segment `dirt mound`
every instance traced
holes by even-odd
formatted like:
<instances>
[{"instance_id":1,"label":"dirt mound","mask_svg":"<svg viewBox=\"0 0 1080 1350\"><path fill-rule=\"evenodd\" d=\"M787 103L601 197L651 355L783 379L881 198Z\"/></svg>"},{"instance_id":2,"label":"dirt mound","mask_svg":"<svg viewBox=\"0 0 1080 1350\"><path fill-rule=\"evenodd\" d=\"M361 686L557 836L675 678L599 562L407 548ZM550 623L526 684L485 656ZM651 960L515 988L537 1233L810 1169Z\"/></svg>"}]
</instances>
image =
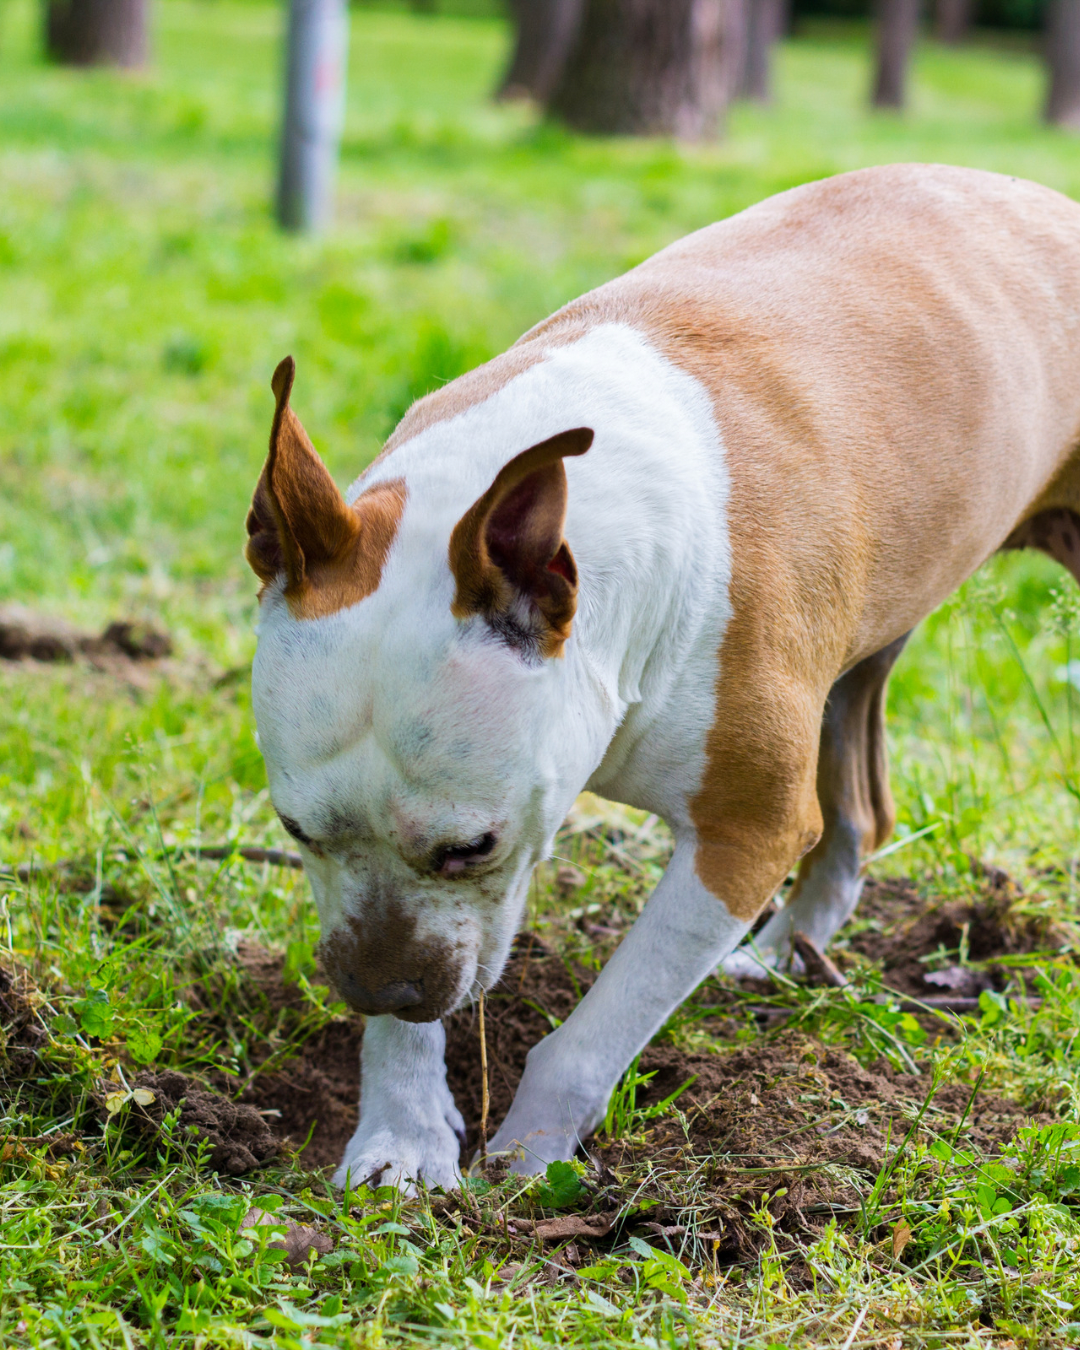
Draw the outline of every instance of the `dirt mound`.
<instances>
[{"instance_id":1,"label":"dirt mound","mask_svg":"<svg viewBox=\"0 0 1080 1350\"><path fill-rule=\"evenodd\" d=\"M791 1034L728 1052L688 1054L663 1043L644 1050L639 1072L655 1075L639 1094L638 1107L650 1107L695 1078L678 1100L688 1133L674 1119L662 1120L648 1132L648 1150L693 1146L694 1153L738 1155L769 1171L775 1188L777 1167L834 1164L877 1173L891 1129L893 1141L930 1090L928 1078L896 1073L884 1060L870 1069L808 1037ZM301 1157L309 1167L337 1163L356 1125L361 1032L358 1021L333 1021L296 1048L300 1052L281 1067L257 1075L241 1100L280 1114L271 1118L274 1130L299 1146L309 1140ZM596 974L550 951L535 934L520 937L498 987L488 995L486 1018L491 1127L495 1128L510 1106L530 1048L570 1013ZM479 1144L481 1084L477 1009L465 1008L446 1020L448 1082L466 1122L467 1142L462 1161L470 1160ZM990 1151L1013 1136L1026 1114L1014 1101L981 1093L969 1113L964 1135L981 1150ZM953 1130L967 1107L970 1090L960 1083L939 1089L926 1115L927 1128ZM277 1004L289 999L289 986L280 983L280 961L251 949L247 955ZM627 1156L622 1144L603 1146L613 1165Z\"/></svg>"},{"instance_id":2,"label":"dirt mound","mask_svg":"<svg viewBox=\"0 0 1080 1350\"><path fill-rule=\"evenodd\" d=\"M30 981L23 975L10 972L0 966L0 1083L15 1083L33 1079L39 1072L39 1052L49 1042L46 1022L38 1012L36 993Z\"/></svg>"},{"instance_id":3,"label":"dirt mound","mask_svg":"<svg viewBox=\"0 0 1080 1350\"><path fill-rule=\"evenodd\" d=\"M110 623L101 634L86 633L58 619L44 617L20 608L0 610L0 659L10 661L69 662L82 658L103 669L119 660L142 662L161 659L172 654L172 642L168 635L143 622L124 620Z\"/></svg>"},{"instance_id":4,"label":"dirt mound","mask_svg":"<svg viewBox=\"0 0 1080 1350\"><path fill-rule=\"evenodd\" d=\"M234 1102L221 1094L204 1090L184 1075L172 1070L157 1073L142 1072L136 1078L132 1087L153 1092L153 1101L145 1105L134 1104L129 1118L132 1124L158 1148L167 1148L170 1138L182 1146L191 1147L204 1142L210 1145L209 1166L215 1171L238 1175L252 1170L277 1154L280 1144L255 1106ZM163 1129L164 1117L179 1111L178 1121L169 1132Z\"/></svg>"},{"instance_id":5,"label":"dirt mound","mask_svg":"<svg viewBox=\"0 0 1080 1350\"><path fill-rule=\"evenodd\" d=\"M924 898L909 879L867 879L856 915L856 930L845 936L846 946L882 966L885 985L915 999L944 994L972 996L987 988L1003 989L1011 973L992 964L996 958L1055 950L1068 939L1048 914L1024 906L1022 891L1005 872L984 866L979 872L980 893L975 897L933 903ZM988 970L972 970L966 962L990 963Z\"/></svg>"}]
</instances>

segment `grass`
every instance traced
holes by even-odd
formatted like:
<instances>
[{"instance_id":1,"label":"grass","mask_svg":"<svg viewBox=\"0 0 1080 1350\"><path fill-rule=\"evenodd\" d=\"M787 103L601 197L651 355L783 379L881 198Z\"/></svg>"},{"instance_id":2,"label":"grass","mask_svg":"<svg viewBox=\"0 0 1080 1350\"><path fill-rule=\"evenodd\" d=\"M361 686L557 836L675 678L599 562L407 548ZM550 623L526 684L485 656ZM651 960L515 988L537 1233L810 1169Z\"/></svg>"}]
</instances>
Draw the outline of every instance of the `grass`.
<instances>
[{"instance_id":1,"label":"grass","mask_svg":"<svg viewBox=\"0 0 1080 1350\"><path fill-rule=\"evenodd\" d=\"M650 1131L688 1119L677 1098L652 1117L631 1080L613 1105L609 1134L647 1144L615 1177L545 1178L546 1193L476 1181L456 1211L363 1191L343 1201L294 1158L235 1180L208 1171L206 1153L165 1120L168 1148L147 1145L127 1083L145 1065L240 1083L340 1013L311 967L317 925L300 875L277 869L197 862L169 851L201 841L283 845L266 797L243 672L252 650L253 584L240 558L243 514L261 463L270 417L269 373L286 350L298 357L297 408L341 483L357 474L413 397L493 354L548 311L684 233L799 181L882 160L935 159L1025 174L1080 197L1080 140L1037 124L1042 77L1030 52L997 47L919 51L911 112L902 118L866 112L867 40L861 29L813 26L781 52L775 109L736 108L717 147L581 140L486 100L505 55L506 32L493 20L355 12L337 229L320 241L283 238L269 220L282 12L257 2L159 0L153 69L142 77L48 69L38 58L36 9L8 0L0 12L0 597L95 627L118 615L147 617L173 634L179 654L167 672L125 681L80 667L0 670L0 859L82 859L82 873L0 883L0 966L21 968L34 1021L48 1026L30 1073L0 1101L0 1344L11 1346L509 1344L887 1346L1075 1343L1080 1336L1077 1128L1079 982L1067 960L1041 961L1041 1006L1004 995L933 1035L882 994L870 967L852 992L779 985L767 998L797 1032L872 1061L883 1051L943 1082L1002 1091L1061 1120L1023 1130L1000 1158L973 1148L957 1122L943 1132L932 1101L876 1175L851 1175L862 1206L793 1243L777 1228L778 1178L764 1178L745 1211L752 1255L722 1264L707 1239L705 1194L721 1157L649 1157ZM877 870L915 875L929 897L964 897L977 888L972 857L1001 864L1025 883L1030 909L1076 920L1078 610L1067 580L1042 558L999 558L915 635L893 678L891 730L902 847ZM663 842L613 862L603 829L561 842L589 880L566 898L546 867L534 886L532 920L568 958L596 962L581 925L613 909L633 914L663 862ZM600 1192L688 1216L677 1241L634 1226L584 1249L573 1276L550 1275L547 1249L506 1241L506 1214L576 1213ZM299 1270L239 1224L250 1203L331 1231L336 1252ZM724 1030L686 1009L665 1036L698 1052L760 1042L750 997L733 993ZM250 939L282 954L302 993L288 1014L261 1006L235 957ZM208 1021L197 988L219 990L221 1015Z\"/></svg>"}]
</instances>

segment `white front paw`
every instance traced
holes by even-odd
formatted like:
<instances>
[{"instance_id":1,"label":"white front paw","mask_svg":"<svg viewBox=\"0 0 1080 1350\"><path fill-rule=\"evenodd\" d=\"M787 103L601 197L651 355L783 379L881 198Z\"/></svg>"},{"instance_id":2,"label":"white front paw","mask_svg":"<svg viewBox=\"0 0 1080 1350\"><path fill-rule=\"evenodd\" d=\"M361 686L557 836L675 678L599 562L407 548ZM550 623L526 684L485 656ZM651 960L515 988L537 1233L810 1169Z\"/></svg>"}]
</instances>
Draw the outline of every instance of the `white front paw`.
<instances>
[{"instance_id":1,"label":"white front paw","mask_svg":"<svg viewBox=\"0 0 1080 1350\"><path fill-rule=\"evenodd\" d=\"M525 1070L507 1117L489 1144L488 1153L507 1157L512 1172L528 1175L543 1172L549 1162L572 1159L580 1145L602 1119L610 1088L588 1057L559 1029L540 1042L529 1052Z\"/></svg>"},{"instance_id":2,"label":"white front paw","mask_svg":"<svg viewBox=\"0 0 1080 1350\"><path fill-rule=\"evenodd\" d=\"M574 1158L580 1140L576 1132L569 1132L556 1126L542 1127L516 1127L509 1117L488 1145L488 1157L501 1156L507 1158L512 1172L524 1175L533 1175L543 1172L549 1162Z\"/></svg>"},{"instance_id":3,"label":"white front paw","mask_svg":"<svg viewBox=\"0 0 1080 1350\"><path fill-rule=\"evenodd\" d=\"M415 1117L390 1125L380 1122L366 1123L362 1112L360 1125L346 1148L343 1159L333 1178L335 1185L344 1189L347 1182L354 1188L366 1183L370 1185L396 1185L408 1195L414 1195L420 1182L430 1187L454 1188L460 1181L459 1156L465 1127L462 1117L447 1094L447 1100L439 1104L441 1108L422 1119Z\"/></svg>"}]
</instances>

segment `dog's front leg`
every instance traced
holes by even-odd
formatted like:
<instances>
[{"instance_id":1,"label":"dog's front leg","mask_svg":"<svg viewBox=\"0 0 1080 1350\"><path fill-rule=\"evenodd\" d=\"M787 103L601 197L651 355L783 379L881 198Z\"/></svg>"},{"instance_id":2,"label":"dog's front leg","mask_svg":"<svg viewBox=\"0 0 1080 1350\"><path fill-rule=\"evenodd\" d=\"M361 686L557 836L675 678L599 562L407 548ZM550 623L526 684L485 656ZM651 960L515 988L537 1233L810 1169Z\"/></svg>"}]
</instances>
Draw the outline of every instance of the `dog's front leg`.
<instances>
[{"instance_id":1,"label":"dog's front leg","mask_svg":"<svg viewBox=\"0 0 1080 1350\"><path fill-rule=\"evenodd\" d=\"M408 1023L388 1015L367 1018L361 1057L360 1121L334 1177L335 1185L396 1184L412 1194L418 1181L445 1187L455 1186L460 1178L459 1157L464 1138L464 1123L447 1085L444 1056L445 1034L442 1022Z\"/></svg>"},{"instance_id":2,"label":"dog's front leg","mask_svg":"<svg viewBox=\"0 0 1080 1350\"><path fill-rule=\"evenodd\" d=\"M695 841L678 842L669 866L642 913L578 1007L562 1026L533 1047L509 1114L490 1145L491 1151L511 1154L515 1170L528 1173L541 1170L550 1161L572 1157L579 1143L602 1121L612 1089L629 1064L671 1013L740 941L751 924L734 916L703 886L695 871Z\"/></svg>"}]
</instances>

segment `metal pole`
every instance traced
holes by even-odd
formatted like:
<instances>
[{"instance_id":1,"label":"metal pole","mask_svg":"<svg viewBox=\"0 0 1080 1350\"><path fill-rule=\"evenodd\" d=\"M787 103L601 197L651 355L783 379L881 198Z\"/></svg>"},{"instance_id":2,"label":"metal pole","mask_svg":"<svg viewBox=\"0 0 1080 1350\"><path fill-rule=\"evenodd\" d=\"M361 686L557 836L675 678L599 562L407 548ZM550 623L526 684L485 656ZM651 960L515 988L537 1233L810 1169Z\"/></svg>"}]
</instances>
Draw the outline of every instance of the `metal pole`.
<instances>
[{"instance_id":1,"label":"metal pole","mask_svg":"<svg viewBox=\"0 0 1080 1350\"><path fill-rule=\"evenodd\" d=\"M344 114L348 23L346 0L290 0L286 70L287 85L282 136L277 208L279 223L288 230L313 231L323 228L332 217L334 181Z\"/></svg>"}]
</instances>

